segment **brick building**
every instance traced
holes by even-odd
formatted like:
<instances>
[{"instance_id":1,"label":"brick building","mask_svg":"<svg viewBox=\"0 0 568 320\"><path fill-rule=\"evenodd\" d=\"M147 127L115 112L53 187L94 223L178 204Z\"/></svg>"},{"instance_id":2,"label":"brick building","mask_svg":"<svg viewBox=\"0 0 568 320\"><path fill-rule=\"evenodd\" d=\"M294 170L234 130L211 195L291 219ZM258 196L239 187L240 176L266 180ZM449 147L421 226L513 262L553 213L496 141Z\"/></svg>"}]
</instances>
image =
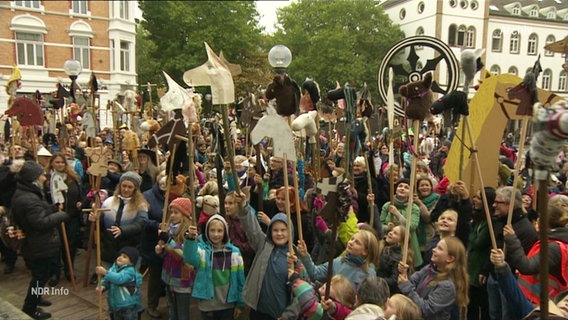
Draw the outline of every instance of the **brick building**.
<instances>
[{"instance_id":1,"label":"brick building","mask_svg":"<svg viewBox=\"0 0 568 320\"><path fill-rule=\"evenodd\" d=\"M101 108L100 118L102 126L107 122L105 110L108 99L112 100L123 90L136 88L135 46L136 36L136 24L134 20L136 1L121 0L115 1L93 1L89 0L53 1L28 0L0 1L0 86L5 87L14 65L18 66L22 75L22 85L17 95L27 95L39 90L49 100L48 93L55 90L56 83L61 82L68 87L71 81L63 69L64 62L69 59L81 61L82 71L77 80L84 90L92 72L96 75L99 83L99 101ZM7 95L5 90L0 90L0 113L7 107Z\"/></svg>"}]
</instances>

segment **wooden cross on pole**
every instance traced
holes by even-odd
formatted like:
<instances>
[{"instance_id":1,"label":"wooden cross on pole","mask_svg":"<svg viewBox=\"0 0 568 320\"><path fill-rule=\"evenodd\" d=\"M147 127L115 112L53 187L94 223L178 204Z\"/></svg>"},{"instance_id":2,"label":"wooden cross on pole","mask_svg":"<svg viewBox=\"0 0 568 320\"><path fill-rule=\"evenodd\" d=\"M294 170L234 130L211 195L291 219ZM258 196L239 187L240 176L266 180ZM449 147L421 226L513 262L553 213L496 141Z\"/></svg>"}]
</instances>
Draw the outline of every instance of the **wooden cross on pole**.
<instances>
[{"instance_id":1,"label":"wooden cross on pole","mask_svg":"<svg viewBox=\"0 0 568 320\"><path fill-rule=\"evenodd\" d=\"M142 108L142 112L146 115L146 119L150 118L154 118L153 104L152 97L152 87L157 87L157 84L153 84L149 82L148 82L144 85L141 86L144 87L145 87L148 92L149 96L150 107L148 111L145 111L144 108L143 103L141 107Z\"/></svg>"}]
</instances>

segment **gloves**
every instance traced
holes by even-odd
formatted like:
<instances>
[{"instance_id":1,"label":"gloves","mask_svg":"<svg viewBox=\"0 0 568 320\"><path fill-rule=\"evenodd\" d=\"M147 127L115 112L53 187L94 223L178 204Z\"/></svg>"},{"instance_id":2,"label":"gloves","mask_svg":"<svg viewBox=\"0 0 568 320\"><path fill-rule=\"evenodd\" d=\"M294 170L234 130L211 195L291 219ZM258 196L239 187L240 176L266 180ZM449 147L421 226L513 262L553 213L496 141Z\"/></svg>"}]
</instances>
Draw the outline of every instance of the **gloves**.
<instances>
[{"instance_id":1,"label":"gloves","mask_svg":"<svg viewBox=\"0 0 568 320\"><path fill-rule=\"evenodd\" d=\"M315 226L316 228L324 233L326 233L328 230L329 229L326 223L322 217L320 216L316 216L315 222Z\"/></svg>"}]
</instances>

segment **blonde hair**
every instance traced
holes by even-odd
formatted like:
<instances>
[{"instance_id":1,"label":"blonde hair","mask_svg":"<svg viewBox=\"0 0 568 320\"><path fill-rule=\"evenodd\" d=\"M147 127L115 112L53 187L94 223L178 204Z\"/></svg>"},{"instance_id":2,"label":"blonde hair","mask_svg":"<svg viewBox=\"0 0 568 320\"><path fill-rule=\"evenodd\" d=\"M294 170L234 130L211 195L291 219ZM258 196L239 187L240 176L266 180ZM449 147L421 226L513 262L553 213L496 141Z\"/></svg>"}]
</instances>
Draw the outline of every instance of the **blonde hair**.
<instances>
[{"instance_id":1,"label":"blonde hair","mask_svg":"<svg viewBox=\"0 0 568 320\"><path fill-rule=\"evenodd\" d=\"M355 233L352 237L356 234L361 234L363 237L363 243L367 251L367 255L361 267L365 272L369 272L369 265L372 264L377 265L378 260L379 248L379 242L376 236L370 231L361 229ZM342 257L347 254L347 249L342 253Z\"/></svg>"},{"instance_id":2,"label":"blonde hair","mask_svg":"<svg viewBox=\"0 0 568 320\"><path fill-rule=\"evenodd\" d=\"M422 319L421 310L411 299L404 295L400 294L395 294L389 298L388 303L392 305L395 310L396 320L417 320Z\"/></svg>"},{"instance_id":3,"label":"blonde hair","mask_svg":"<svg viewBox=\"0 0 568 320\"><path fill-rule=\"evenodd\" d=\"M189 228L190 224L191 226L191 221L189 217L182 213L182 215L181 213L182 219L178 227L176 232L173 236L174 241L179 244L183 244L185 239L184 234ZM171 211L171 206L170 209Z\"/></svg>"},{"instance_id":4,"label":"blonde hair","mask_svg":"<svg viewBox=\"0 0 568 320\"><path fill-rule=\"evenodd\" d=\"M339 274L337 274L332 277L331 282L331 288L333 288L335 293L334 299L341 304L351 309L355 308L356 298L356 292L352 282L344 276Z\"/></svg>"},{"instance_id":5,"label":"blonde hair","mask_svg":"<svg viewBox=\"0 0 568 320\"><path fill-rule=\"evenodd\" d=\"M390 250L395 246L400 246L402 254L402 249L404 244L404 240L406 233L406 228L400 225L394 227L391 231L395 228L400 228L401 232L400 233L400 239L398 244L388 246L384 237L379 243L378 258L383 253L383 249L385 254L390 255ZM409 267L411 272L414 271L414 267L413 258L414 254L411 247L411 243L409 240L407 247L407 258L406 262ZM385 237L386 239L386 234Z\"/></svg>"},{"instance_id":6,"label":"blonde hair","mask_svg":"<svg viewBox=\"0 0 568 320\"><path fill-rule=\"evenodd\" d=\"M435 279L432 280L429 285L434 286L438 284L441 280L449 279L453 282L456 289L456 302L459 307L466 307L469 303L468 293L469 285L469 281L467 269L467 261L465 248L462 241L453 236L451 237L445 237L439 241L445 241L447 246L448 255L454 257L454 261L446 265L444 269L439 272Z\"/></svg>"},{"instance_id":7,"label":"blonde hair","mask_svg":"<svg viewBox=\"0 0 568 320\"><path fill-rule=\"evenodd\" d=\"M147 211L149 208L149 203L147 202L139 188L135 188L132 196L130 201L130 205L137 211ZM121 194L121 186L124 181L128 181L129 180L124 180L120 182L119 182L113 194L114 198L113 202L117 202L119 201L119 197Z\"/></svg>"}]
</instances>

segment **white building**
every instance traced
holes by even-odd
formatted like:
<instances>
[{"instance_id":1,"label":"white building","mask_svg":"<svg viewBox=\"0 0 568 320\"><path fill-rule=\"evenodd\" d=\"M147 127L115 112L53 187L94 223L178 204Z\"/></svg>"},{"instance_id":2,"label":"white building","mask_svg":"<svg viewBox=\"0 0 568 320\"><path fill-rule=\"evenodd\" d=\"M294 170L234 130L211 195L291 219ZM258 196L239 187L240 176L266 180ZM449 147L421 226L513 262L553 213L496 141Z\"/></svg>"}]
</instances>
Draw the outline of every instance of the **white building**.
<instances>
[{"instance_id":1,"label":"white building","mask_svg":"<svg viewBox=\"0 0 568 320\"><path fill-rule=\"evenodd\" d=\"M544 50L546 44L563 39L568 35L568 0L523 0L519 1L495 0L439 0L435 1L413 0L386 0L381 5L394 23L400 25L406 36L425 35L440 39L451 47L455 55L459 58L461 48L485 48L484 62L486 69L495 74L506 73L515 74L522 78L528 69L532 68L539 55L543 72L540 74L538 86L568 98L567 72L562 69L562 65L565 61L565 55ZM444 82L444 71L440 70L440 83Z\"/></svg>"}]
</instances>

